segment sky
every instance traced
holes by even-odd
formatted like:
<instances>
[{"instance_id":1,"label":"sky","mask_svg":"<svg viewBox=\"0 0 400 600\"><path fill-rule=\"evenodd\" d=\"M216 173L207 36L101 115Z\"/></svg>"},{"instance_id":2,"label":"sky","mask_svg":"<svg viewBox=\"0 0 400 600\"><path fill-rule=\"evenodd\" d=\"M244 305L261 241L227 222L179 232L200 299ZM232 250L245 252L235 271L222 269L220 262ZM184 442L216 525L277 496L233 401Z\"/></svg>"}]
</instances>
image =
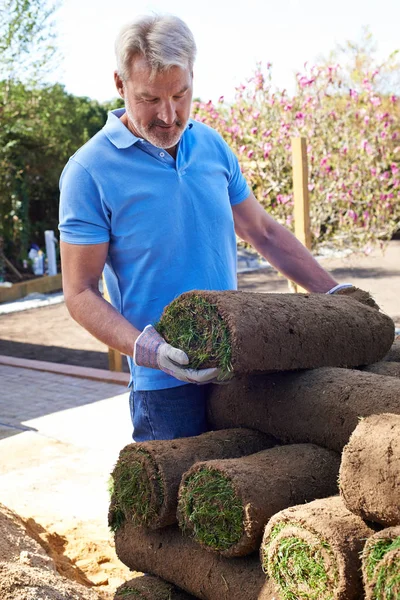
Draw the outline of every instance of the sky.
<instances>
[{"instance_id":1,"label":"sky","mask_svg":"<svg viewBox=\"0 0 400 600\"><path fill-rule=\"evenodd\" d=\"M257 62L272 63L273 84L281 89L286 88L289 92L294 91L295 73L302 70L305 62L311 65L321 56L328 56L330 51L347 40L356 41L360 39L364 25L369 28L377 45L377 57L381 60L400 47L400 0L306 0L162 0L150 2L139 0L118 0L113 3L108 0L62 0L62 6L55 15L58 34L58 43L64 58L55 76L56 80L65 85L68 92L104 101L117 97L112 74L115 68L114 41L120 28L140 15L154 12L175 14L186 22L194 34L198 50L194 73L194 96L206 101L210 99L215 101L221 96L233 100L236 87L252 75Z\"/></svg>"}]
</instances>

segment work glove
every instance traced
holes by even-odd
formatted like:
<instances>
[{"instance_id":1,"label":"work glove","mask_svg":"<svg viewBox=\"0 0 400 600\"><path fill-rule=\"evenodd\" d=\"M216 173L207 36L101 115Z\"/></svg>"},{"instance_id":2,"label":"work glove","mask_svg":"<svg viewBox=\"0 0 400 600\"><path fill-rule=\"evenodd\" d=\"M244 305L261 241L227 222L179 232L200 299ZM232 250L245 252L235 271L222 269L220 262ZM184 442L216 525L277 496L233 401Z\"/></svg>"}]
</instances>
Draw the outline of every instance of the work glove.
<instances>
[{"instance_id":1,"label":"work glove","mask_svg":"<svg viewBox=\"0 0 400 600\"><path fill-rule=\"evenodd\" d=\"M135 342L133 360L136 365L155 369L159 369L181 381L188 383L198 384L217 383L225 383L228 377L222 374L221 369L217 368L209 368L197 370L184 367L190 362L185 352L170 345L164 339L151 325L147 325Z\"/></svg>"},{"instance_id":2,"label":"work glove","mask_svg":"<svg viewBox=\"0 0 400 600\"><path fill-rule=\"evenodd\" d=\"M368 292L356 287L349 283L345 283L343 284L339 284L327 292L327 294L332 294L345 295L371 307L379 310L379 306Z\"/></svg>"}]
</instances>

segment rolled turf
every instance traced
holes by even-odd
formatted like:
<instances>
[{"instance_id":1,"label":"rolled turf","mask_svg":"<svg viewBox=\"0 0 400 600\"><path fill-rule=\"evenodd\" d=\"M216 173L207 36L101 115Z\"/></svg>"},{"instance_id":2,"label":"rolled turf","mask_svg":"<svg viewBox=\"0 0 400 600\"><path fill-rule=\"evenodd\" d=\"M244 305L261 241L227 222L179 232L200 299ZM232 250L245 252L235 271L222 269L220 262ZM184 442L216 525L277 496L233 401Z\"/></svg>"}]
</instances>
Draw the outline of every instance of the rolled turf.
<instances>
[{"instance_id":1,"label":"rolled turf","mask_svg":"<svg viewBox=\"0 0 400 600\"><path fill-rule=\"evenodd\" d=\"M151 530L134 527L131 522L126 521L115 534L115 548L119 559L132 570L150 573L168 581L198 598L205 600L269 600L274 596L267 595L268 589L261 595L265 582L265 576L262 571L258 553L247 557L234 559L227 559L215 553L206 551L188 537L184 537L177 526L171 526L158 530Z\"/></svg>"},{"instance_id":2,"label":"rolled turf","mask_svg":"<svg viewBox=\"0 0 400 600\"><path fill-rule=\"evenodd\" d=\"M366 600L398 600L400 597L400 527L393 527L382 530L370 537L364 547L362 558L362 568Z\"/></svg>"},{"instance_id":3,"label":"rolled turf","mask_svg":"<svg viewBox=\"0 0 400 600\"><path fill-rule=\"evenodd\" d=\"M209 432L199 436L172 440L152 441L130 444L122 449L112 474L112 500L109 513L109 525L114 532L127 519L137 526L141 525L151 528L163 527L176 522L177 495L182 474L198 461L219 458L234 458L254 453L272 446L277 442L272 437L259 432L245 429L230 429L229 431Z\"/></svg>"},{"instance_id":4,"label":"rolled turf","mask_svg":"<svg viewBox=\"0 0 400 600\"><path fill-rule=\"evenodd\" d=\"M277 513L266 526L261 549L262 564L265 571L274 581L282 597L286 600L359 600L363 597L362 588L360 554L367 538L375 532L365 524L363 520L346 509L340 497L336 497L314 501L307 505L294 506Z\"/></svg>"},{"instance_id":5,"label":"rolled turf","mask_svg":"<svg viewBox=\"0 0 400 600\"><path fill-rule=\"evenodd\" d=\"M374 373L380 375L395 377L400 377L400 362L383 360L368 366L362 368L363 371Z\"/></svg>"},{"instance_id":6,"label":"rolled turf","mask_svg":"<svg viewBox=\"0 0 400 600\"><path fill-rule=\"evenodd\" d=\"M183 350L188 354L190 365L195 368L216 366L235 373L268 372L331 366L354 367L373 363L382 359L390 349L394 338L394 323L388 316L349 297L320 294L266 294L232 291L217 292L203 291L185 292L165 308L157 329L169 343Z\"/></svg>"},{"instance_id":7,"label":"rolled turf","mask_svg":"<svg viewBox=\"0 0 400 600\"><path fill-rule=\"evenodd\" d=\"M341 495L347 508L364 519L375 522L387 527L400 524L400 416L393 414L381 414L370 416L360 421L343 451L340 472L340 489Z\"/></svg>"},{"instance_id":8,"label":"rolled turf","mask_svg":"<svg viewBox=\"0 0 400 600\"><path fill-rule=\"evenodd\" d=\"M331 496L338 493L337 479L340 465L340 456L336 453L311 444L296 444L285 446L280 446L237 459L215 460L197 463L184 474L179 492L178 513L179 524L185 533L190 533L197 542L209 549L218 551L222 555L228 557L243 556L259 549L265 524L277 512L287 507L320 498Z\"/></svg>"},{"instance_id":9,"label":"rolled turf","mask_svg":"<svg viewBox=\"0 0 400 600\"><path fill-rule=\"evenodd\" d=\"M392 346L389 351L385 356L383 360L391 362L400 362L400 336L398 336L394 341Z\"/></svg>"},{"instance_id":10,"label":"rolled turf","mask_svg":"<svg viewBox=\"0 0 400 600\"><path fill-rule=\"evenodd\" d=\"M223 429L231 427L247 427L260 430L275 436L285 443L313 443L340 453L361 418L374 414L385 413L400 414L400 381L396 378L377 375L356 370L332 368L322 368L308 371L266 375L255 375L238 378L226 385L213 385L208 402L208 417L210 425L213 429Z\"/></svg>"},{"instance_id":11,"label":"rolled turf","mask_svg":"<svg viewBox=\"0 0 400 600\"><path fill-rule=\"evenodd\" d=\"M137 577L122 584L116 591L114 600L195 600L195 597L187 593L173 585L157 577L147 575Z\"/></svg>"}]
</instances>

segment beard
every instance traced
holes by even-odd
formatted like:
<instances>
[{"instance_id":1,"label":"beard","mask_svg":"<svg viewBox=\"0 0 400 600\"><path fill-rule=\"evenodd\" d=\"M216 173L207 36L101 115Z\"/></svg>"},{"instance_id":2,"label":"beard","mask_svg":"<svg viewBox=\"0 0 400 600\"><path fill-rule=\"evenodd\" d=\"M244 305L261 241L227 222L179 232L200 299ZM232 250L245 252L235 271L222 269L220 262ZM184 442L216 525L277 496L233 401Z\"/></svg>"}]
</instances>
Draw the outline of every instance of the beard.
<instances>
[{"instance_id":1,"label":"beard","mask_svg":"<svg viewBox=\"0 0 400 600\"><path fill-rule=\"evenodd\" d=\"M144 126L140 125L136 120L134 116L128 101L125 98L125 107L128 120L132 125L134 130L135 135L144 139L156 147L164 149L174 148L180 140L184 132L187 123L187 119L185 122L177 118L176 120L171 128L167 128L165 123L157 119L152 120L148 125ZM166 127L164 132L160 127Z\"/></svg>"}]
</instances>

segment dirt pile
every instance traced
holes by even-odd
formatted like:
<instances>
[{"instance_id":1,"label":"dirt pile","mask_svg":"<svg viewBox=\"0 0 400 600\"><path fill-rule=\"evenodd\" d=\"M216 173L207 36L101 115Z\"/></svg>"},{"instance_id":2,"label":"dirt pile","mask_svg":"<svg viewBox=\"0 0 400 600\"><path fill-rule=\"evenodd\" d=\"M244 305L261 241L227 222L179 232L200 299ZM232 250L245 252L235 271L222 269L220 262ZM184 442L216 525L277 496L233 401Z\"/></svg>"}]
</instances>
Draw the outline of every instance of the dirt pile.
<instances>
[{"instance_id":1,"label":"dirt pile","mask_svg":"<svg viewBox=\"0 0 400 600\"><path fill-rule=\"evenodd\" d=\"M100 595L76 582L62 577L57 571L55 563L38 542L30 534L23 520L14 513L0 504L0 596L2 600L100 600Z\"/></svg>"}]
</instances>

